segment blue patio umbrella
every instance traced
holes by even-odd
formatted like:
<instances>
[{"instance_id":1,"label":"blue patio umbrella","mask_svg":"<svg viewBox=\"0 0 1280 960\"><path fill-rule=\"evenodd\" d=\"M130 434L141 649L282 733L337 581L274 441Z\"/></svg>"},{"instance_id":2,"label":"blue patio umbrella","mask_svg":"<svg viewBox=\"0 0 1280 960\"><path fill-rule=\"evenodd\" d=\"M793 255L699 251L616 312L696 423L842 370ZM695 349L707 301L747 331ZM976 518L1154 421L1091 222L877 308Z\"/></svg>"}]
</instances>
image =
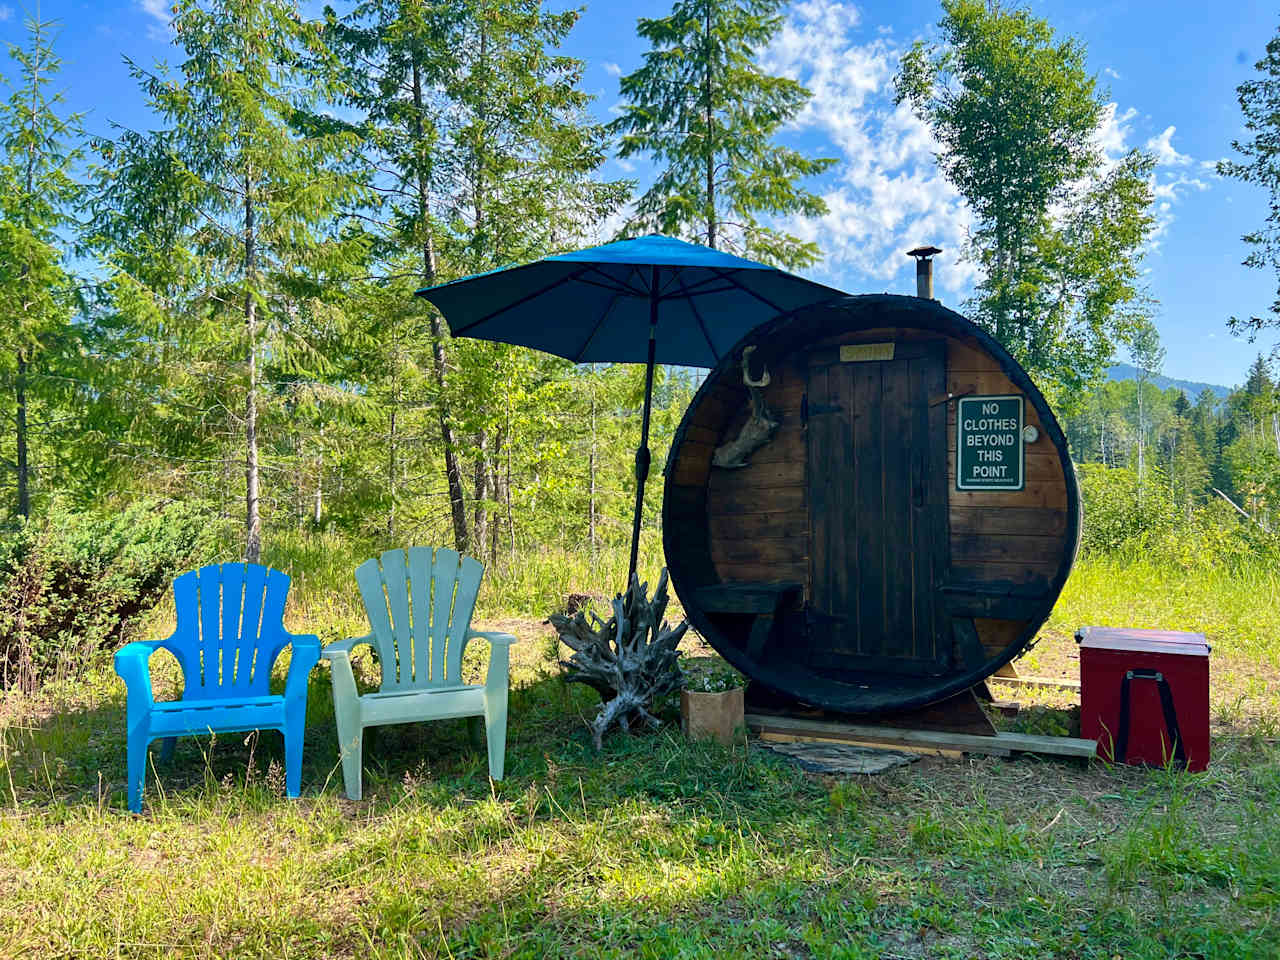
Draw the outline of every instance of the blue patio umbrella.
<instances>
[{"instance_id":1,"label":"blue patio umbrella","mask_svg":"<svg viewBox=\"0 0 1280 960\"><path fill-rule=\"evenodd\" d=\"M835 289L758 262L662 235L650 235L548 257L532 263L496 270L417 291L442 312L453 334L534 348L578 362L643 362L647 364L641 438L635 462L637 485L628 578L628 587L636 570L642 500L650 462L648 440L655 363L712 367L750 330L777 315L847 294Z\"/></svg>"}]
</instances>

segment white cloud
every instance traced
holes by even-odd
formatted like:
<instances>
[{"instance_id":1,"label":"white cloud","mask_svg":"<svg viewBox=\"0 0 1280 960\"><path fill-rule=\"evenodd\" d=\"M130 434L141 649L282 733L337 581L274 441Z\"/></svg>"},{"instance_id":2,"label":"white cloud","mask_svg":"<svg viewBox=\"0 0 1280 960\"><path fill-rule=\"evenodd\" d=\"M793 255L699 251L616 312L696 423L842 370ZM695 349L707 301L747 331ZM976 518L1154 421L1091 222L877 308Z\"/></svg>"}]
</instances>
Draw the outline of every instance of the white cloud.
<instances>
[{"instance_id":1,"label":"white cloud","mask_svg":"<svg viewBox=\"0 0 1280 960\"><path fill-rule=\"evenodd\" d=\"M880 30L873 36L860 36L861 14L854 5L833 0L807 0L796 5L761 62L765 70L798 79L814 96L793 125L802 132L824 135L840 159L821 191L829 209L821 218L791 218L785 228L803 239L817 242L826 258L817 272L851 292L885 289L911 293L911 263L904 251L927 241L945 249L937 276L939 287L955 295L966 291L976 275L972 265L957 262L972 218L967 206L937 168L935 157L940 147L906 105L894 106L892 83L904 48Z\"/></svg>"},{"instance_id":2,"label":"white cloud","mask_svg":"<svg viewBox=\"0 0 1280 960\"><path fill-rule=\"evenodd\" d=\"M797 236L817 243L826 257L814 275L852 292L887 289L908 292L913 289L911 261L903 254L912 247L929 242L944 249L935 279L946 300L966 297L979 274L975 265L960 259L974 221L969 206L940 171L937 159L943 148L907 106L894 104L893 78L908 42L865 24L857 6L838 0L803 0L794 4L783 26L760 60L764 70L796 79L812 91L813 98L792 124L793 131L807 138L805 152L837 156L839 163L814 188L826 201L829 213L817 218L789 218L782 226ZM1152 122L1136 109L1112 102L1105 105L1094 143L1108 172L1136 147L1142 146L1157 158L1151 181L1156 221L1153 247L1172 224L1178 207L1190 193L1208 190L1213 161L1199 161L1174 148L1174 125L1144 141L1137 131ZM1104 68L1106 75L1119 79L1117 70Z\"/></svg>"},{"instance_id":3,"label":"white cloud","mask_svg":"<svg viewBox=\"0 0 1280 960\"><path fill-rule=\"evenodd\" d=\"M1177 166L1184 166L1193 163L1192 158L1177 151L1172 145L1171 141L1176 129L1174 125L1169 125L1160 135L1150 138L1145 145L1145 149L1155 155L1158 163L1162 165Z\"/></svg>"},{"instance_id":4,"label":"white cloud","mask_svg":"<svg viewBox=\"0 0 1280 960\"><path fill-rule=\"evenodd\" d=\"M5 5L0 5L0 22L4 22L10 20L14 14L14 10L11 6Z\"/></svg>"},{"instance_id":5,"label":"white cloud","mask_svg":"<svg viewBox=\"0 0 1280 960\"><path fill-rule=\"evenodd\" d=\"M137 0L137 5L153 22L148 28L148 35L154 40L168 41L171 35L172 9L173 5L171 0Z\"/></svg>"},{"instance_id":6,"label":"white cloud","mask_svg":"<svg viewBox=\"0 0 1280 960\"><path fill-rule=\"evenodd\" d=\"M1114 68L1109 66L1104 67L1103 74L1116 80L1122 79L1121 76Z\"/></svg>"},{"instance_id":7,"label":"white cloud","mask_svg":"<svg viewBox=\"0 0 1280 960\"><path fill-rule=\"evenodd\" d=\"M610 75L616 77L621 76L622 68L616 63L608 61L603 61L602 64L603 69Z\"/></svg>"}]
</instances>

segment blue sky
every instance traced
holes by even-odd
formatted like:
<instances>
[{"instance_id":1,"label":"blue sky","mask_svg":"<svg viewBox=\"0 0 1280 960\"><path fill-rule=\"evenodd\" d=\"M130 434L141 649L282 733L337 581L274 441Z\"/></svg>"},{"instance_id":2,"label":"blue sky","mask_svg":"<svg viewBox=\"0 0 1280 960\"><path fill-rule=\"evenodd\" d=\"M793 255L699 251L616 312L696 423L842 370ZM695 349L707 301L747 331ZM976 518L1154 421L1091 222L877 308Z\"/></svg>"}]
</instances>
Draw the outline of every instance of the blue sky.
<instances>
[{"instance_id":1,"label":"blue sky","mask_svg":"<svg viewBox=\"0 0 1280 960\"><path fill-rule=\"evenodd\" d=\"M1275 297L1275 277L1239 265L1247 251L1239 236L1261 225L1268 206L1263 191L1217 177L1212 165L1230 154L1230 141L1243 133L1234 87L1249 76L1280 22L1280 14L1259 4L1211 4L1200 0L1105 3L1031 2L1031 9L1060 31L1082 38L1111 106L1101 144L1111 156L1138 145L1157 153L1158 236L1146 262L1148 292L1160 302L1155 316L1167 353L1164 372L1170 376L1232 385L1240 383L1253 356L1274 346L1274 334L1253 344L1231 337L1224 324L1229 315L1261 315ZM811 187L826 196L831 210L827 217L791 227L821 244L827 259L807 274L851 292L913 292L914 269L903 251L925 241L945 248L937 267L938 295L958 307L968 293L973 271L956 257L969 219L965 205L938 174L928 132L904 110L892 105L891 84L899 55L917 37L932 37L940 11L936 2L804 0L789 7L786 27L763 59L774 71L796 76L816 93L810 107L785 139L840 161ZM171 58L164 0L108 0L94 3L43 0L39 14L62 23L57 48L66 61L62 82L71 108L86 111L89 132L105 133L111 120L146 127L146 109L121 59L126 55L144 64ZM644 47L633 32L636 17L664 15L669 1L595 0L588 3L565 51L588 61L585 86L598 97L593 108L604 119L618 102L618 75L638 66ZM36 7L0 0L0 40L23 42L22 18ZM610 162L607 174L645 179L647 168Z\"/></svg>"}]
</instances>

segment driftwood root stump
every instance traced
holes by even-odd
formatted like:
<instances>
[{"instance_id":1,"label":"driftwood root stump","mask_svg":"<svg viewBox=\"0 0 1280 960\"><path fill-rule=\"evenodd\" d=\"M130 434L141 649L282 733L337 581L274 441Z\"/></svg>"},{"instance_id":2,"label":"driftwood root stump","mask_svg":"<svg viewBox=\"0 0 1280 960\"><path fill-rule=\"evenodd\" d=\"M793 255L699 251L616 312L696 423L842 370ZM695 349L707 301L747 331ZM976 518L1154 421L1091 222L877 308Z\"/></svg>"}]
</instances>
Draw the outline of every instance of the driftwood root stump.
<instances>
[{"instance_id":1,"label":"driftwood root stump","mask_svg":"<svg viewBox=\"0 0 1280 960\"><path fill-rule=\"evenodd\" d=\"M590 622L582 610L573 615L553 614L549 618L563 642L575 652L567 659L560 661L567 681L583 683L599 691L603 702L598 715L588 724L597 751L602 747L602 737L615 722L628 734L635 723L655 728L662 724L649 710L657 699L679 690L684 679L677 658L677 646L689 626L686 621L673 628L663 618L669 599L667 590L668 574L664 567L652 599L648 597L647 586L634 575L625 595L617 595L612 602L613 613L606 622L591 611Z\"/></svg>"}]
</instances>

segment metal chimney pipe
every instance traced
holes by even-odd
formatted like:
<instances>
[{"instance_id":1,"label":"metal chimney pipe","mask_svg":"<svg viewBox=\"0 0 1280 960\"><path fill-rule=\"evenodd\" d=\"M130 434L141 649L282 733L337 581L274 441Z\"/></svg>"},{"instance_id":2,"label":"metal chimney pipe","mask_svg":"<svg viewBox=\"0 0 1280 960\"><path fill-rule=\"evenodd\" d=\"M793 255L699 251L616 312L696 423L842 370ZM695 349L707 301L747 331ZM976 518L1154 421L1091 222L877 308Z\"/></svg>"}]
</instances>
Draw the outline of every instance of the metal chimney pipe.
<instances>
[{"instance_id":1,"label":"metal chimney pipe","mask_svg":"<svg viewBox=\"0 0 1280 960\"><path fill-rule=\"evenodd\" d=\"M933 246L921 246L907 252L907 255L916 258L917 296L923 299L934 299L933 293L932 270L932 257L943 251Z\"/></svg>"}]
</instances>

